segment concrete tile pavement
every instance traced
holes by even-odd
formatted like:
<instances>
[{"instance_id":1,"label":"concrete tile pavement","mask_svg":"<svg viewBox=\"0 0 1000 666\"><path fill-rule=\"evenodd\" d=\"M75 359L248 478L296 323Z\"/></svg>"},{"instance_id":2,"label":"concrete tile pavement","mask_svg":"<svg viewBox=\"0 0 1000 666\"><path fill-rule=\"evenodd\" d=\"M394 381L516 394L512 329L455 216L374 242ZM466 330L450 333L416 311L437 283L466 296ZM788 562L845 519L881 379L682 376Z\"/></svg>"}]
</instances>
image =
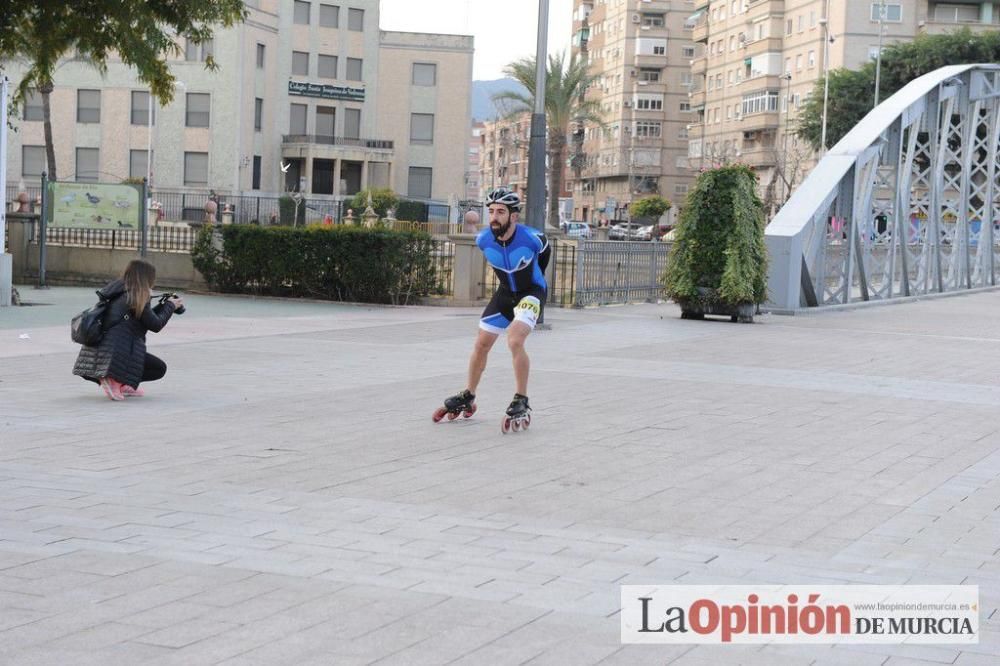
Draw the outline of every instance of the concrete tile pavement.
<instances>
[{"instance_id":1,"label":"concrete tile pavement","mask_svg":"<svg viewBox=\"0 0 1000 666\"><path fill-rule=\"evenodd\" d=\"M69 316L90 304L91 290L58 288L21 294L44 305L0 311L0 661L7 663L677 663L682 664L973 663L1000 662L1000 513L1000 354L1000 292L793 318L764 317L754 326L682 321L668 304L547 313L554 328L531 336L533 427L525 434L502 436L497 425L514 386L508 353L498 344L479 392L480 411L472 420L434 425L428 417L443 397L460 389L478 312L465 308L392 308L193 295L186 313L148 341L171 369L143 398L115 404L70 373L75 351L67 331ZM618 636L618 587L625 582L978 583L987 633L977 646L736 647L732 648L621 646Z\"/></svg>"}]
</instances>

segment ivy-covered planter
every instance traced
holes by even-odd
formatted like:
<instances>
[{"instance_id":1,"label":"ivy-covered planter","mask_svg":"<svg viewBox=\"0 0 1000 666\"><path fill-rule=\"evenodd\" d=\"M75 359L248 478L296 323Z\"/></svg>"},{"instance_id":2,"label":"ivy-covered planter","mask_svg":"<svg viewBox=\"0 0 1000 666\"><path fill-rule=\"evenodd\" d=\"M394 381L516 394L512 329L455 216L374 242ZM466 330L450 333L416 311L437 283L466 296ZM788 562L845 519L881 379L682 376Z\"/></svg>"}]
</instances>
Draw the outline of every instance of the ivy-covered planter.
<instances>
[{"instance_id":1,"label":"ivy-covered planter","mask_svg":"<svg viewBox=\"0 0 1000 666\"><path fill-rule=\"evenodd\" d=\"M764 237L764 217L762 204L756 193L757 175L747 166L734 164L703 172L690 192L677 224L674 243L663 280L667 294L682 306L682 318L701 319L707 314L729 316L732 321L751 322L759 304L767 299L767 253Z\"/></svg>"}]
</instances>

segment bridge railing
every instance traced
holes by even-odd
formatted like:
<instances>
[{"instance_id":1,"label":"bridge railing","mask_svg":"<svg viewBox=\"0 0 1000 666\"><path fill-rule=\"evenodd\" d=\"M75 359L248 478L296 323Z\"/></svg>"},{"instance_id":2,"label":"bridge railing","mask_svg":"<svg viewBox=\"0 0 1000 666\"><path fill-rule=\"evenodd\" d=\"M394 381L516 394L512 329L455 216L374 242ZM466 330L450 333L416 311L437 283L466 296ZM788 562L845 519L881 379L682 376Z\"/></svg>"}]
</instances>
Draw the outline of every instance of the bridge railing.
<instances>
[{"instance_id":1,"label":"bridge railing","mask_svg":"<svg viewBox=\"0 0 1000 666\"><path fill-rule=\"evenodd\" d=\"M910 297L996 285L1000 261L1000 186L997 182L1000 133L1000 65L951 65L917 78L873 110L821 159L767 227L766 238L770 254L769 305L773 311L790 312L801 308Z\"/></svg>"}]
</instances>

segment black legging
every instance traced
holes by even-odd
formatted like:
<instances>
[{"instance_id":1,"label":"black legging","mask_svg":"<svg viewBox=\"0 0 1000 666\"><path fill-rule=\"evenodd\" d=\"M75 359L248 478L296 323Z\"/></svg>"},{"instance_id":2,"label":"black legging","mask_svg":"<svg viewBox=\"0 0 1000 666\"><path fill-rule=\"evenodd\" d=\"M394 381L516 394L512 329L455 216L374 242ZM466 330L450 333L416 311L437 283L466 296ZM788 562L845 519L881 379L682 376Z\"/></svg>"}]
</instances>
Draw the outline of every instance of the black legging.
<instances>
[{"instance_id":1,"label":"black legging","mask_svg":"<svg viewBox=\"0 0 1000 666\"><path fill-rule=\"evenodd\" d=\"M164 361L154 355L147 352L145 356L141 382L147 382L159 380L166 374L167 367Z\"/></svg>"},{"instance_id":2,"label":"black legging","mask_svg":"<svg viewBox=\"0 0 1000 666\"><path fill-rule=\"evenodd\" d=\"M167 367L164 361L152 354L146 352L140 383L154 381L161 379L166 373ZM89 381L96 383L100 382L100 378L88 377L84 377Z\"/></svg>"}]
</instances>

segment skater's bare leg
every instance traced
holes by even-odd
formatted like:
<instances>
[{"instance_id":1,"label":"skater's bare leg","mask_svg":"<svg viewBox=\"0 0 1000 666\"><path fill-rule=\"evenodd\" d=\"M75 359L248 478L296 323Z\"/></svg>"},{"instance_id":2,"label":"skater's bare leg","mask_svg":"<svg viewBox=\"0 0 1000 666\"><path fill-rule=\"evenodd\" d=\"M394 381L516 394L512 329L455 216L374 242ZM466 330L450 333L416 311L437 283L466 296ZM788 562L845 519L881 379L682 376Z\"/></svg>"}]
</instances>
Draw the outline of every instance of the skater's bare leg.
<instances>
[{"instance_id":1,"label":"skater's bare leg","mask_svg":"<svg viewBox=\"0 0 1000 666\"><path fill-rule=\"evenodd\" d=\"M527 387L530 368L530 361L524 346L526 339L531 332L531 327L521 321L513 321L507 331L507 343L512 355L513 365L516 383L516 393L527 396Z\"/></svg>"},{"instance_id":2,"label":"skater's bare leg","mask_svg":"<svg viewBox=\"0 0 1000 666\"><path fill-rule=\"evenodd\" d=\"M486 367L488 355L498 336L497 334L480 329L477 336L469 362L468 375L468 383L467 388L471 393L475 394L482 375Z\"/></svg>"}]
</instances>

